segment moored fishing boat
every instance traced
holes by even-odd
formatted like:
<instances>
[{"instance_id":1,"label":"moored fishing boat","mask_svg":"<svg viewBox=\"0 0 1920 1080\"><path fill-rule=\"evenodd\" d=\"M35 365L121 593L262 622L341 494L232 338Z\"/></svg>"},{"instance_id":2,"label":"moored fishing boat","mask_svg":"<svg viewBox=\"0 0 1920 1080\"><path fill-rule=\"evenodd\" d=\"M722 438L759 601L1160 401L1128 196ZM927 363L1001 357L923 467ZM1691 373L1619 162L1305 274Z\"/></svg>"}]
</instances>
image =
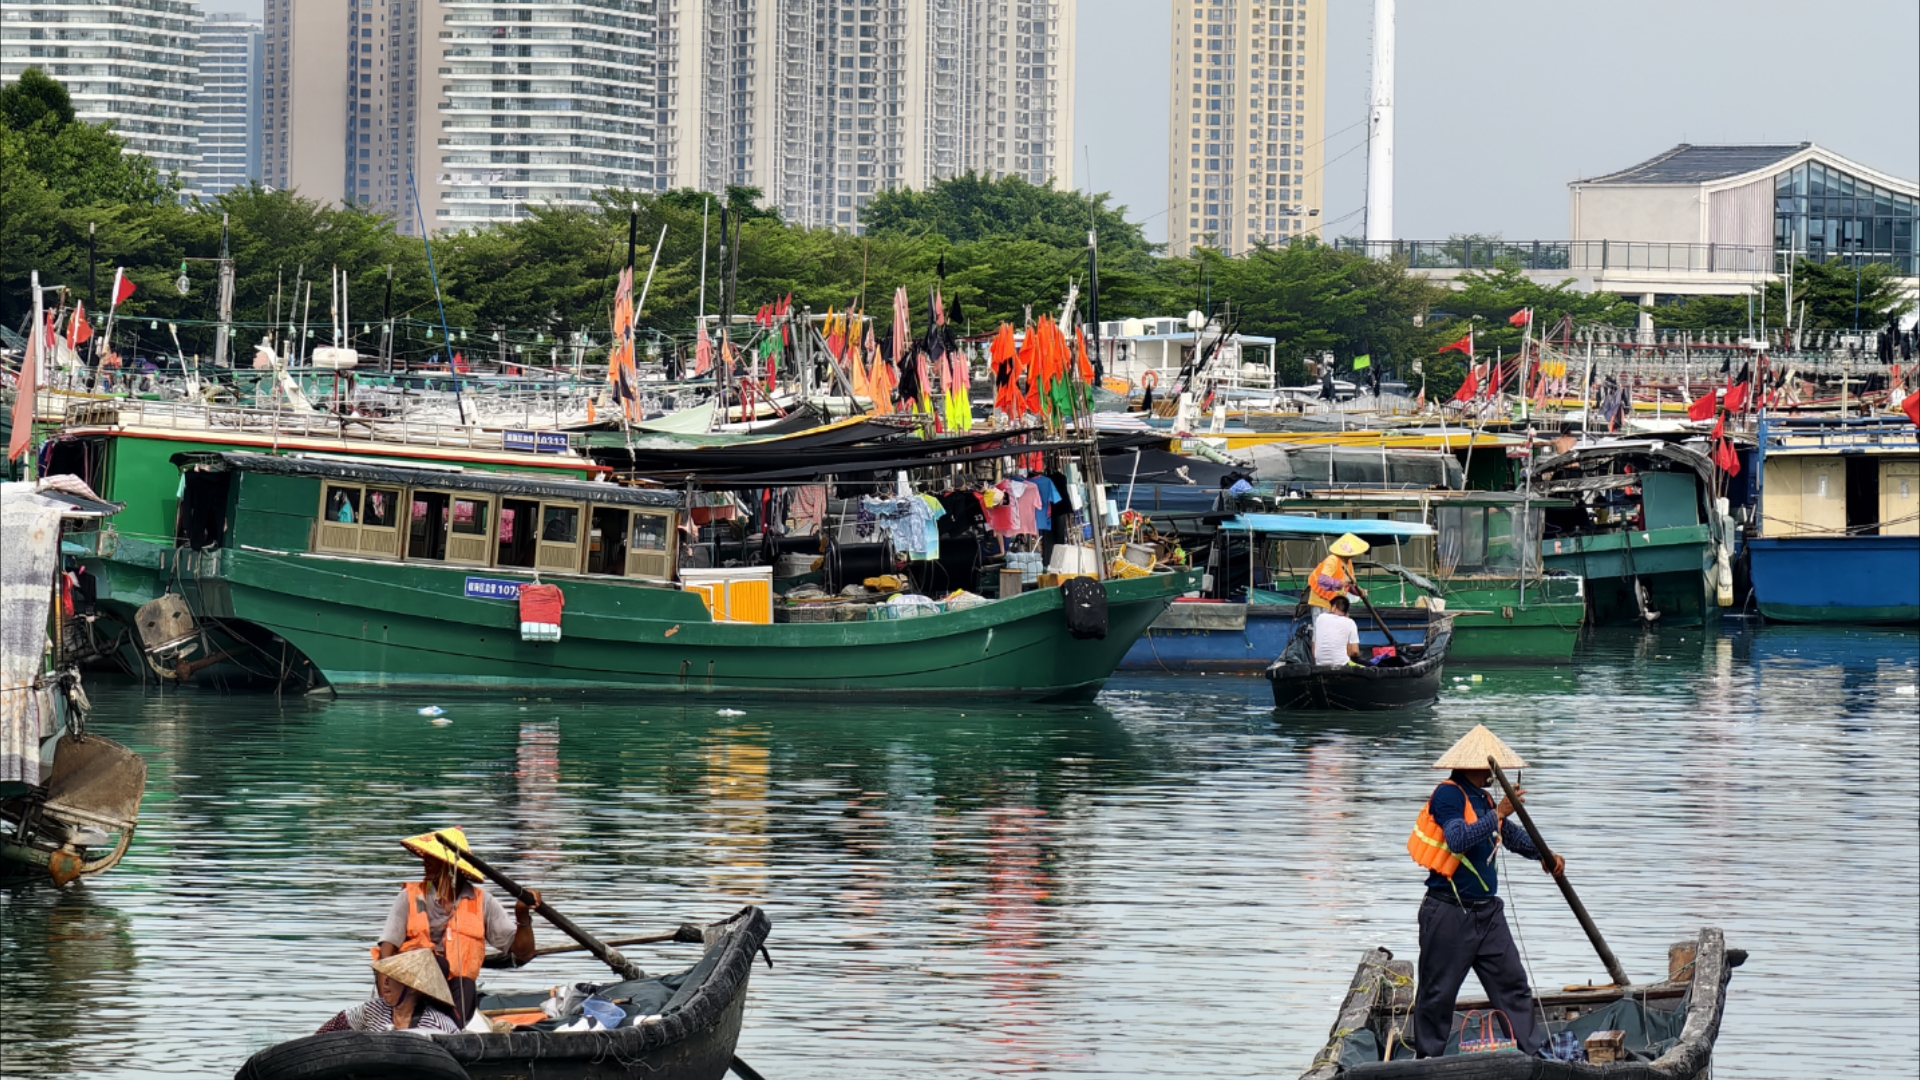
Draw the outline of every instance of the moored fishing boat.
<instances>
[{"instance_id":1,"label":"moored fishing boat","mask_svg":"<svg viewBox=\"0 0 1920 1080\"><path fill-rule=\"evenodd\" d=\"M619 1008L622 1014L616 1027L562 1031L571 1017L546 1018L539 1006L548 993L482 995L479 1015L496 1017L503 1030L427 1035L412 1031L373 1033L340 1031L290 1040L256 1053L236 1072L236 1080L307 1080L424 1077L442 1080L500 1080L536 1076L555 1079L632 1077L653 1080L719 1080L734 1062L752 966L770 931L770 921L758 907L747 907L730 919L710 926L704 956L688 970L664 977L632 979L597 988L597 996Z\"/></svg>"},{"instance_id":2,"label":"moored fishing boat","mask_svg":"<svg viewBox=\"0 0 1920 1080\"><path fill-rule=\"evenodd\" d=\"M1734 528L1716 465L1707 455L1684 445L1655 441L1632 440L1583 445L1534 463L1535 490L1562 500L1547 510L1542 555L1546 567L1584 578L1590 620L1596 625L1625 625L1638 623L1699 624L1715 607L1733 604L1732 569Z\"/></svg>"},{"instance_id":3,"label":"moored fishing boat","mask_svg":"<svg viewBox=\"0 0 1920 1080\"><path fill-rule=\"evenodd\" d=\"M1758 426L1759 481L1755 494L1756 517L1745 545L1753 597L1763 617L1774 621L1912 625L1920 622L1920 456L1920 438L1906 418L1793 421L1762 417Z\"/></svg>"},{"instance_id":4,"label":"moored fishing boat","mask_svg":"<svg viewBox=\"0 0 1920 1080\"><path fill-rule=\"evenodd\" d=\"M773 623L768 568L683 568L678 539L687 507L683 492L465 471L246 454L187 454L177 460L184 473L182 519L190 524L179 588L198 619L245 643L281 679L345 692L432 688L654 689L678 692L953 693L1044 698L1087 696L1097 691L1132 642L1198 576L1185 569L1103 581L1084 577L988 602L978 598L908 619L900 608L865 613L859 621ZM528 634L527 588L556 585L564 598L563 635Z\"/></svg>"},{"instance_id":5,"label":"moored fishing boat","mask_svg":"<svg viewBox=\"0 0 1920 1080\"><path fill-rule=\"evenodd\" d=\"M1478 1030L1468 1025L1487 1017L1487 1001L1458 1001L1447 1053L1438 1058L1414 1059L1409 1037L1414 999L1414 966L1380 947L1365 952L1333 1026L1328 1041L1301 1080L1358 1080L1375 1077L1414 1080L1574 1080L1578 1078L1617 1077L1621 1080L1702 1080L1709 1075L1733 968L1745 963L1746 951L1726 948L1722 931L1709 927L1669 950L1669 976L1660 982L1630 986L1569 986L1560 992L1535 992L1549 1035L1570 1048L1565 1061L1536 1058L1511 1049L1461 1053L1462 1032L1471 1044ZM1614 1035L1589 1044L1588 1037L1598 1032Z\"/></svg>"},{"instance_id":6,"label":"moored fishing boat","mask_svg":"<svg viewBox=\"0 0 1920 1080\"><path fill-rule=\"evenodd\" d=\"M5 600L0 603L0 667L6 683L0 691L0 824L0 878L46 878L59 885L113 868L127 851L136 829L146 777L146 762L123 745L86 730L90 709L77 665L89 639L83 622L91 615L86 594L92 579L70 569L62 546L65 529L94 525L120 508L101 500L70 476L51 481L0 484L5 556L0 571Z\"/></svg>"}]
</instances>

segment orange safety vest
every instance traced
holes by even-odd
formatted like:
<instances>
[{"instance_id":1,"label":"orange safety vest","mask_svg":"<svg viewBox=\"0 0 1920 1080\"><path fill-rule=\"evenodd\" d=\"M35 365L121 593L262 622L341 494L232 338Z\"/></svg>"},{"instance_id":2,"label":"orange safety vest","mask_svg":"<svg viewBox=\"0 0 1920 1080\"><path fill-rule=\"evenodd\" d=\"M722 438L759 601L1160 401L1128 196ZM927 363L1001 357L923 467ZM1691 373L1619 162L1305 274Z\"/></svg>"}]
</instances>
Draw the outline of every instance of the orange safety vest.
<instances>
[{"instance_id":1,"label":"orange safety vest","mask_svg":"<svg viewBox=\"0 0 1920 1080\"><path fill-rule=\"evenodd\" d=\"M1331 608L1331 600L1335 595L1345 595L1346 588L1332 589L1324 588L1320 579L1324 577L1333 578L1349 583L1355 581L1350 561L1344 557L1330 554L1313 571L1308 583L1310 589L1309 606L1320 608Z\"/></svg>"},{"instance_id":2,"label":"orange safety vest","mask_svg":"<svg viewBox=\"0 0 1920 1080\"><path fill-rule=\"evenodd\" d=\"M1422 808L1407 844L1408 853L1418 865L1438 873L1451 880L1463 860L1448 847L1443 829L1431 814L1431 795ZM1478 818L1470 795L1461 787L1464 801L1464 819L1469 824L1474 824ZM1485 883L1469 860L1466 867L1484 887ZM1496 846L1500 843L1500 835L1496 830L1493 841ZM1460 787L1453 780L1447 780L1442 783Z\"/></svg>"},{"instance_id":3,"label":"orange safety vest","mask_svg":"<svg viewBox=\"0 0 1920 1080\"><path fill-rule=\"evenodd\" d=\"M486 953L486 926L482 895L477 887L469 889L465 896L457 900L444 928L441 946L436 948L433 943L426 908L426 886L414 880L403 887L409 905L406 938L400 945L400 952L431 948L442 961L449 981L457 979L478 980Z\"/></svg>"}]
</instances>

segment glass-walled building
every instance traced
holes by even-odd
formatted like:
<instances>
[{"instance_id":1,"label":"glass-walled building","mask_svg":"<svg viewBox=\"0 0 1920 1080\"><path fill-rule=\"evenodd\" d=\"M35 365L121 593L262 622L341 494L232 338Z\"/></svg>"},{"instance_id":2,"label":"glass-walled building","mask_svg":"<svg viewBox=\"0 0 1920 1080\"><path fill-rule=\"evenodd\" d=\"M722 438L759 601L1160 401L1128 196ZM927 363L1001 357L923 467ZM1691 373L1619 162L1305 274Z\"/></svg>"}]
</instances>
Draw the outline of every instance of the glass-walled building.
<instances>
[{"instance_id":1,"label":"glass-walled building","mask_svg":"<svg viewBox=\"0 0 1920 1080\"><path fill-rule=\"evenodd\" d=\"M1920 249L1920 199L1818 161L1809 161L1779 173L1774 179L1774 246L1780 261L1797 254L1817 261L1838 258L1853 262L1894 264L1903 276L1915 276Z\"/></svg>"}]
</instances>

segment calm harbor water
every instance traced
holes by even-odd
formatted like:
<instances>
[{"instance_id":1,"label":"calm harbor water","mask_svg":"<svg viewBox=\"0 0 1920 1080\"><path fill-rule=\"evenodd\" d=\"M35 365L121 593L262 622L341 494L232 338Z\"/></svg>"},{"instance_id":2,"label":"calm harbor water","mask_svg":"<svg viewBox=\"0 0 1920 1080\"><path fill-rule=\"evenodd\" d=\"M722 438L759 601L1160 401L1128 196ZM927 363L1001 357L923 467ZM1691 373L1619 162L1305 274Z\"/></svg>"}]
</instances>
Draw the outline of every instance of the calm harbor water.
<instances>
[{"instance_id":1,"label":"calm harbor water","mask_svg":"<svg viewBox=\"0 0 1920 1080\"><path fill-rule=\"evenodd\" d=\"M1411 959L1422 878L1402 847L1440 751L1475 721L1485 721L1536 764L1526 774L1537 818L1616 952L1637 978L1664 974L1667 943L1712 923L1753 958L1736 973L1715 1069L1718 1077L1910 1076L1920 1055L1920 698L1920 634L1769 626L1747 632L1599 632L1564 669L1449 668L1450 691L1433 709L1393 717L1275 715L1262 679L1124 677L1088 706L1046 707L931 701L917 705L447 698L444 727L415 713L427 700L294 701L95 683L96 728L143 751L152 769L140 836L121 867L89 883L0 894L0 1048L6 1076L229 1075L254 1050L304 1032L368 991L365 954L399 885L418 869L394 841L430 825L462 824L486 853L586 926L608 936L649 933L761 903L774 918L773 969L756 970L740 1055L769 1077L1296 1076L1321 1046L1361 949L1380 943ZM1538 985L1605 979L1548 877L1511 860L1502 881ZM551 958L490 983L531 988L601 976L591 960ZM691 962L687 945L630 950L651 971Z\"/></svg>"}]
</instances>

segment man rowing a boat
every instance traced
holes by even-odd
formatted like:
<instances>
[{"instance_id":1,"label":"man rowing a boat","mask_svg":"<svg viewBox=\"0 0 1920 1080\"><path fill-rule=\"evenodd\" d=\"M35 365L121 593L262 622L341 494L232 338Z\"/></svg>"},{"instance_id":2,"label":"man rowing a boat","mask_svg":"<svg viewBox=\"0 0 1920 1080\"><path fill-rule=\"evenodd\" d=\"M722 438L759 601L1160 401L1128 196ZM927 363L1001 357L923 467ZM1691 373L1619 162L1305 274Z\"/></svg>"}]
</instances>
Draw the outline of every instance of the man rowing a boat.
<instances>
[{"instance_id":1,"label":"man rowing a boat","mask_svg":"<svg viewBox=\"0 0 1920 1080\"><path fill-rule=\"evenodd\" d=\"M1492 1009L1504 1014L1518 1049L1537 1056L1545 1042L1525 967L1514 944L1497 889L1494 852L1502 841L1522 858L1538 859L1537 851L1524 830L1508 820L1525 791L1519 788L1496 805L1485 789L1492 783L1491 758L1503 769L1523 769L1526 763L1487 728L1478 724L1434 763L1452 774L1433 791L1407 843L1413 860L1430 871L1418 921L1420 949L1414 1017L1414 1040L1417 1057L1440 1057L1452 1034L1456 998L1468 971L1476 973ZM1548 874L1563 873L1565 860L1557 856Z\"/></svg>"},{"instance_id":2,"label":"man rowing a boat","mask_svg":"<svg viewBox=\"0 0 1920 1080\"><path fill-rule=\"evenodd\" d=\"M479 887L480 872L462 856L469 849L462 829L452 828L403 839L400 844L423 859L423 879L406 884L392 907L375 954L377 960L415 950L431 949L445 975L454 1019L463 1026L471 1019L478 1003L477 981L488 947L509 951L516 966L525 964L535 951L530 905L517 901L511 918L502 904ZM376 987L386 1003L397 1004L405 988L383 974L376 974ZM454 841L452 849L439 838L443 835Z\"/></svg>"}]
</instances>

